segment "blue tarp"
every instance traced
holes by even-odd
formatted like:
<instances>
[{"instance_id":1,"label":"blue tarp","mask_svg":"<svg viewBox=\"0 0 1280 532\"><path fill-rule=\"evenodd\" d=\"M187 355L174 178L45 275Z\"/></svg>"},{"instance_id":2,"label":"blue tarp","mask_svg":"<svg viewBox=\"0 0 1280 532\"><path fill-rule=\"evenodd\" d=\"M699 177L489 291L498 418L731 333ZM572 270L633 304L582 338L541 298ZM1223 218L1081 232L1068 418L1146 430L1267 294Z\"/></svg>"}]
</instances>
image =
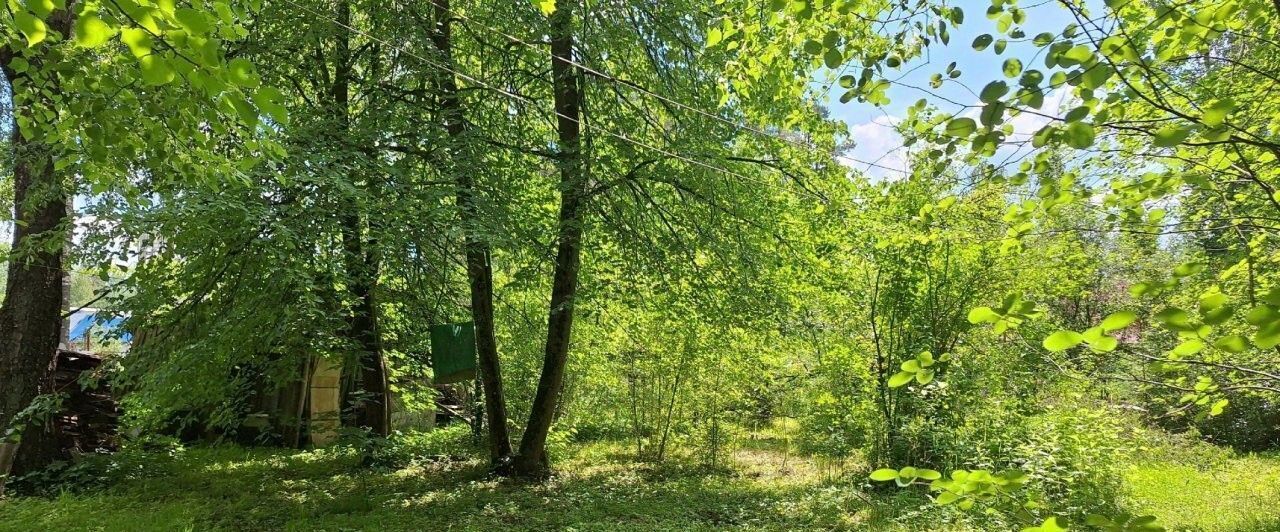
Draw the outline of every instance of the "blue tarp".
<instances>
[{"instance_id":1,"label":"blue tarp","mask_svg":"<svg viewBox=\"0 0 1280 532\"><path fill-rule=\"evenodd\" d=\"M70 341L84 340L91 327L96 336L116 337L125 343L129 343L132 337L129 332L121 330L125 317L112 315L92 309L82 309L74 313L71 318Z\"/></svg>"}]
</instances>

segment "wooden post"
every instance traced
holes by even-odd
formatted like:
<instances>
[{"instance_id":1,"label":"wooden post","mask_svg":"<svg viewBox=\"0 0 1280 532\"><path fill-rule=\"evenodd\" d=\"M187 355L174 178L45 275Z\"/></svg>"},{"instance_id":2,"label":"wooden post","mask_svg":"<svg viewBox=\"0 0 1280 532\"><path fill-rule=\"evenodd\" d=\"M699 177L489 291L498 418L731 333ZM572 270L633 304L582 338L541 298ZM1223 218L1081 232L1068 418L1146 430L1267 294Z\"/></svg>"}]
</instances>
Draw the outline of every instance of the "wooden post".
<instances>
[{"instance_id":1,"label":"wooden post","mask_svg":"<svg viewBox=\"0 0 1280 532\"><path fill-rule=\"evenodd\" d=\"M18 447L17 443L6 442L0 444L0 498L3 498L5 490L5 485L9 474L11 470Z\"/></svg>"}]
</instances>

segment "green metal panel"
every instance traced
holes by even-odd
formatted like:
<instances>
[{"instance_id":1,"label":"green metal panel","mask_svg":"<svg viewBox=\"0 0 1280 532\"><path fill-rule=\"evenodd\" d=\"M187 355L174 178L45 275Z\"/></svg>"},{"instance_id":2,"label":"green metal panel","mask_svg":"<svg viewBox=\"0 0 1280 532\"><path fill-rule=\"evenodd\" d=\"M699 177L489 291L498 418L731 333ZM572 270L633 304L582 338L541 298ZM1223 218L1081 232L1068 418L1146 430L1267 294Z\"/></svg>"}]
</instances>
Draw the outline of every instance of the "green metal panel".
<instances>
[{"instance_id":1,"label":"green metal panel","mask_svg":"<svg viewBox=\"0 0 1280 532\"><path fill-rule=\"evenodd\" d=\"M472 380L476 375L476 355L474 325L470 322L434 325L430 329L432 352L432 363L436 384L447 384Z\"/></svg>"}]
</instances>

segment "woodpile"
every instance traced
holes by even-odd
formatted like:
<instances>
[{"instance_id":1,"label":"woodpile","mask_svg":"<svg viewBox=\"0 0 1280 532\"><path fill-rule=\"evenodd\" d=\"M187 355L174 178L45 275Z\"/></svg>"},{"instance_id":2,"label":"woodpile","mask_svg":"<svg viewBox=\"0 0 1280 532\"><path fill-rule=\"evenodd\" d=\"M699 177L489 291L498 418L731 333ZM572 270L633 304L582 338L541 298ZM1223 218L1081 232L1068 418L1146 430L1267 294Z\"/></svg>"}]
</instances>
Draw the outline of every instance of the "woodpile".
<instances>
[{"instance_id":1,"label":"woodpile","mask_svg":"<svg viewBox=\"0 0 1280 532\"><path fill-rule=\"evenodd\" d=\"M105 377L102 357L94 354L60 349L55 362L54 373L55 389L67 394L62 410L54 421L55 434L63 452L71 455L96 452L111 452L117 449L118 420L120 411Z\"/></svg>"}]
</instances>

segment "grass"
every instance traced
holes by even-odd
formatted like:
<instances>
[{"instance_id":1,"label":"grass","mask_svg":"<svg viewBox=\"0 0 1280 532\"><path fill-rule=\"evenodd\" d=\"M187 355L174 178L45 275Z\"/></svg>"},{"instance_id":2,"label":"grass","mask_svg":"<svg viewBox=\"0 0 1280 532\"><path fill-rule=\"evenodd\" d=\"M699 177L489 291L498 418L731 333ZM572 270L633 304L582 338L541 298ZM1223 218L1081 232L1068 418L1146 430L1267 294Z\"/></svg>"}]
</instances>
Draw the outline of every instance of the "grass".
<instances>
[{"instance_id":1,"label":"grass","mask_svg":"<svg viewBox=\"0 0 1280 532\"><path fill-rule=\"evenodd\" d=\"M559 474L547 484L525 484L487 478L483 463L455 446L442 451L438 443L409 440L382 456L383 467L360 467L360 455L350 448L296 451L217 446L118 457L110 485L81 492L0 501L0 531L57 530L635 530L920 530L920 523L938 523L947 517L912 490L871 490L861 479L866 467L858 463L827 463L793 453L782 436L763 432L732 451L731 468L711 470L684 456L660 464L635 462L624 442L597 442L574 445L560 454ZM1156 462L1134 470L1129 479L1132 493L1125 503L1140 513L1154 513L1172 530L1266 530L1277 522L1276 494L1280 494L1280 457L1228 457L1210 469ZM934 525L934 529L957 530L962 525Z\"/></svg>"},{"instance_id":2,"label":"grass","mask_svg":"<svg viewBox=\"0 0 1280 532\"><path fill-rule=\"evenodd\" d=\"M1161 462L1140 465L1127 476L1127 484L1130 490L1128 505L1148 514L1155 515L1164 526L1171 530L1220 531L1280 531L1280 456L1249 455L1216 460L1211 465L1195 465L1191 460L1183 463Z\"/></svg>"},{"instance_id":3,"label":"grass","mask_svg":"<svg viewBox=\"0 0 1280 532\"><path fill-rule=\"evenodd\" d=\"M535 485L489 479L482 463L474 459L426 461L399 468L379 470L358 467L357 453L345 449L299 452L231 447L190 448L158 464L155 470L100 491L49 498L22 498L0 503L0 530L241 530L264 529L309 530L493 530L668 530L850 528L869 518L868 507L854 490L840 489L824 481L813 462L791 458L786 468L773 467L780 458L769 451L745 450L739 453L744 465L733 471L710 471L682 459L663 464L635 463L618 443L596 443L577 446L561 463L560 472L550 483Z\"/></svg>"}]
</instances>

